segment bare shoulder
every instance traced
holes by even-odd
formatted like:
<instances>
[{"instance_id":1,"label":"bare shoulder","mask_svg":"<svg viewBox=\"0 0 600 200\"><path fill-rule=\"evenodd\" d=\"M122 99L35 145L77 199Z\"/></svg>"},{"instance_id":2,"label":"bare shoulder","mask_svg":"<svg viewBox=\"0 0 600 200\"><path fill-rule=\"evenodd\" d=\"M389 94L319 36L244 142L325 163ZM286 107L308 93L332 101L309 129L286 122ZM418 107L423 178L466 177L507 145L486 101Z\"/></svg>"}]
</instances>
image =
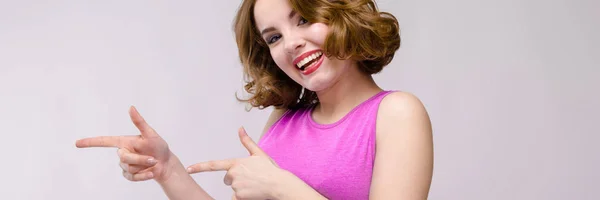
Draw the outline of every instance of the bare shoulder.
<instances>
[{"instance_id":1,"label":"bare shoulder","mask_svg":"<svg viewBox=\"0 0 600 200\"><path fill-rule=\"evenodd\" d=\"M268 118L266 123L261 134L261 137L270 129L272 125L276 122L284 115L287 110L288 109L279 109L275 108L271 113Z\"/></svg>"},{"instance_id":2,"label":"bare shoulder","mask_svg":"<svg viewBox=\"0 0 600 200\"><path fill-rule=\"evenodd\" d=\"M418 97L411 93L405 92L394 92L389 94L383 98L380 104L378 115L378 124L380 121L384 125L389 124L385 122L390 122L409 121L414 123L416 122L429 124L429 117L425 107L421 100Z\"/></svg>"},{"instance_id":3,"label":"bare shoulder","mask_svg":"<svg viewBox=\"0 0 600 200\"><path fill-rule=\"evenodd\" d=\"M394 92L383 98L380 104L377 116L376 133L376 155L370 199L427 199L432 178L433 168L433 143L431 123L427 112L421 100L411 93L403 92Z\"/></svg>"},{"instance_id":4,"label":"bare shoulder","mask_svg":"<svg viewBox=\"0 0 600 200\"><path fill-rule=\"evenodd\" d=\"M380 104L377 116L377 141L384 141L389 139L393 139L390 141L406 139L406 137L413 137L430 138L432 133L430 119L427 111L421 100L413 94L408 92L393 92L383 98Z\"/></svg>"}]
</instances>

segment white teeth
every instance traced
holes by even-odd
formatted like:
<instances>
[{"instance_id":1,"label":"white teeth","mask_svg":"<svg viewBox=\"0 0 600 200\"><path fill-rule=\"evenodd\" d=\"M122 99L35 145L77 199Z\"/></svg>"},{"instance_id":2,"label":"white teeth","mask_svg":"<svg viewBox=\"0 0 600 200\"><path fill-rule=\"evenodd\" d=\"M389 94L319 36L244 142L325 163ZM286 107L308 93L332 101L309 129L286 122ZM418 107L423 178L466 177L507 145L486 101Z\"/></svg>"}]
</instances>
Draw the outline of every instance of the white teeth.
<instances>
[{"instance_id":1,"label":"white teeth","mask_svg":"<svg viewBox=\"0 0 600 200\"><path fill-rule=\"evenodd\" d=\"M321 52L317 52L305 58L301 61L297 63L297 67L300 68L312 60L316 59L318 57L323 54Z\"/></svg>"},{"instance_id":2,"label":"white teeth","mask_svg":"<svg viewBox=\"0 0 600 200\"><path fill-rule=\"evenodd\" d=\"M304 65L310 61L310 58L308 57L302 60L302 65Z\"/></svg>"}]
</instances>

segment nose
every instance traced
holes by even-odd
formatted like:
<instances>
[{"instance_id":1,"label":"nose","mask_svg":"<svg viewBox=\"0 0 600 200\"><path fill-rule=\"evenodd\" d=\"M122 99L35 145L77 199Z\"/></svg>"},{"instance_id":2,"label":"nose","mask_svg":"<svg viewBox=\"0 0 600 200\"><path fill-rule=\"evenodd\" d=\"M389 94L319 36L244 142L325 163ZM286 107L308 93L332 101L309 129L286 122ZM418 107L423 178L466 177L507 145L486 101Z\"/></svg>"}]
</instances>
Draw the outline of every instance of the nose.
<instances>
[{"instance_id":1,"label":"nose","mask_svg":"<svg viewBox=\"0 0 600 200\"><path fill-rule=\"evenodd\" d=\"M300 48L304 47L306 42L300 37L291 34L286 38L284 38L286 52L291 55L295 55Z\"/></svg>"}]
</instances>

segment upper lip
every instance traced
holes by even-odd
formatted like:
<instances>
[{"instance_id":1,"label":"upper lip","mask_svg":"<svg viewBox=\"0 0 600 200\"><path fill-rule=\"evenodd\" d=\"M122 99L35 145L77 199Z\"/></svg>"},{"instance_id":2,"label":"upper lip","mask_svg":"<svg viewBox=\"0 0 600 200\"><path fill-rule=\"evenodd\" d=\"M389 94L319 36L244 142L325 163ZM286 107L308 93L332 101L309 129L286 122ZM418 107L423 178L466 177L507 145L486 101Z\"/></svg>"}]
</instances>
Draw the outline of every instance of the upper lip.
<instances>
[{"instance_id":1,"label":"upper lip","mask_svg":"<svg viewBox=\"0 0 600 200\"><path fill-rule=\"evenodd\" d=\"M296 65L301 61L307 57L317 52L321 51L320 49L316 49L316 50L309 51L302 54L295 59L294 58L293 65Z\"/></svg>"}]
</instances>

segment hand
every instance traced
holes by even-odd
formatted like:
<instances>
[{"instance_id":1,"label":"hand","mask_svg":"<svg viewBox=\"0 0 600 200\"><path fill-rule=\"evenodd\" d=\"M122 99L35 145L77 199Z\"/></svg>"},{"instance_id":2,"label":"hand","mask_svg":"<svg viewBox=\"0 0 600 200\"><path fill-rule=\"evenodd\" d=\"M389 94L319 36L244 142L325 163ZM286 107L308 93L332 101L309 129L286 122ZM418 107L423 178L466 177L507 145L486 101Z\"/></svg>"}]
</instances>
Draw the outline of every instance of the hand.
<instances>
[{"instance_id":1,"label":"hand","mask_svg":"<svg viewBox=\"0 0 600 200\"><path fill-rule=\"evenodd\" d=\"M130 118L141 133L140 135L130 136L102 136L77 140L75 145L79 148L98 147L114 147L118 148L118 155L120 159L120 166L123 170L123 176L130 181L143 181L151 179L161 180L168 178L169 172L171 153L166 142L148 125L133 105L129 110Z\"/></svg>"},{"instance_id":2,"label":"hand","mask_svg":"<svg viewBox=\"0 0 600 200\"><path fill-rule=\"evenodd\" d=\"M227 171L224 180L225 184L232 187L234 191L234 198L246 200L247 199L275 199L275 189L279 187L278 181L286 174L284 170L280 169L274 161L263 151L257 145L247 134L243 128L239 128L239 137L241 142L250 153L250 157L234 159L214 161L203 162L192 165L188 167L188 173L195 173L213 171Z\"/></svg>"}]
</instances>

